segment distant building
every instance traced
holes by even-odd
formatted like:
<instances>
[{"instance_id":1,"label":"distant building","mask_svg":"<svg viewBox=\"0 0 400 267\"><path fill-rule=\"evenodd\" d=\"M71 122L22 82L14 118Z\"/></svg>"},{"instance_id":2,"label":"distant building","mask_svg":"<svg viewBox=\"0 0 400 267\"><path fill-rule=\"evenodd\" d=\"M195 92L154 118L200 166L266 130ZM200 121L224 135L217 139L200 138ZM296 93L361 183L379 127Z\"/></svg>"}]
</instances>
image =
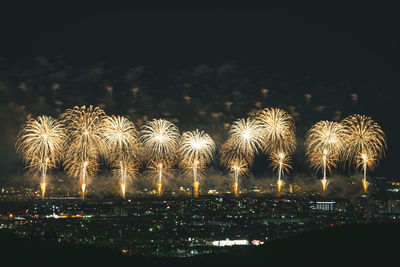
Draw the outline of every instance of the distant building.
<instances>
[{"instance_id":1,"label":"distant building","mask_svg":"<svg viewBox=\"0 0 400 267\"><path fill-rule=\"evenodd\" d=\"M117 216L128 216L128 212L127 208L123 207L114 207L113 214Z\"/></svg>"},{"instance_id":2,"label":"distant building","mask_svg":"<svg viewBox=\"0 0 400 267\"><path fill-rule=\"evenodd\" d=\"M231 240L227 239L225 240L213 241L212 244L214 246L225 246L242 245L249 245L249 241L247 240Z\"/></svg>"},{"instance_id":3,"label":"distant building","mask_svg":"<svg viewBox=\"0 0 400 267\"><path fill-rule=\"evenodd\" d=\"M336 203L335 201L319 202L317 200L315 207L316 210L321 211L335 211L336 209Z\"/></svg>"}]
</instances>

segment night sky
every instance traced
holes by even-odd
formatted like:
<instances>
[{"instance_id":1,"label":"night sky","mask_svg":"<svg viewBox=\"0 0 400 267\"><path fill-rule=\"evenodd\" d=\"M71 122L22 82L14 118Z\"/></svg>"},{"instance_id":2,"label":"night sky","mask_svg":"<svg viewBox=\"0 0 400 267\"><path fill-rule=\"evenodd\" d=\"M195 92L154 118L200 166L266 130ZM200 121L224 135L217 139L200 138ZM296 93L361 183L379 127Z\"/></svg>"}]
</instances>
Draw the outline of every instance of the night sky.
<instances>
[{"instance_id":1,"label":"night sky","mask_svg":"<svg viewBox=\"0 0 400 267\"><path fill-rule=\"evenodd\" d=\"M0 81L6 81L12 71L15 84L19 78L14 75L20 70L32 69L39 55L50 63L60 60L78 71L100 63L105 64L102 68L123 68L142 67L151 70L167 82L174 79L162 77L181 71L190 71L203 63L216 69L223 65L236 66L244 80L247 73L267 73L273 75L279 73L280 79L290 84L308 77L325 83L329 88L342 83L360 86L353 89L359 94L360 104L355 110L370 116L382 126L387 135L388 145L387 157L383 160L374 174L389 177L397 177L396 168L400 158L396 153L399 147L398 104L397 92L400 54L398 27L400 19L394 10L366 9L268 9L270 10L252 12L244 10L243 15L238 12L229 15L222 11L218 14L205 11L192 14L156 15L151 12L104 10L93 12L81 12L53 10L32 11L26 10L22 12L14 10L0 17ZM13 138L1 135L1 154L4 161L0 166L2 175L13 172L22 165L18 161L15 154L8 156L14 145L6 143ZM9 103L19 96L17 91L11 100L14 88L8 86L7 93L2 92L1 106L2 118L9 117L10 112ZM174 96L174 87L166 84L161 93ZM294 85L285 94L296 96L298 88ZM250 108L236 113L237 117L245 117ZM216 87L213 93L217 95L225 93ZM337 95L350 93L338 90ZM20 127L9 122L8 127ZM60 98L64 102L73 105L66 99ZM38 76L32 72L31 80ZM286 103L278 103L285 109ZM308 124L299 126L307 129ZM313 123L320 119L317 115ZM82 94L88 93L82 88ZM160 114L165 111L160 107Z\"/></svg>"}]
</instances>

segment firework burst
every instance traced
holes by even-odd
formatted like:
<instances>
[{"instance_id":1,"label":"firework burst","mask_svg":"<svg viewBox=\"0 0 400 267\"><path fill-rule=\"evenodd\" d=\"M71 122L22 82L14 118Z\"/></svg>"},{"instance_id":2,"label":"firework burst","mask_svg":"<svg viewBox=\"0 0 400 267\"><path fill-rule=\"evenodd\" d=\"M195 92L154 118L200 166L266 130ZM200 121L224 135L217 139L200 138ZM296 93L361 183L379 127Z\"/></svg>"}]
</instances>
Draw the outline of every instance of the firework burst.
<instances>
[{"instance_id":1,"label":"firework burst","mask_svg":"<svg viewBox=\"0 0 400 267\"><path fill-rule=\"evenodd\" d=\"M128 182L131 182L137 172L137 166L139 166L139 162L140 146L138 132L134 124L125 117L117 116L108 116L104 118L103 126L101 129L101 133L103 137L107 152L106 157L113 169L113 173L120 179L122 197L125 198L126 187Z\"/></svg>"},{"instance_id":2,"label":"firework burst","mask_svg":"<svg viewBox=\"0 0 400 267\"><path fill-rule=\"evenodd\" d=\"M290 164L290 155L296 150L296 140L294 119L284 110L276 108L266 108L259 111L255 114L255 119L261 126L264 143L263 149L265 153L270 153L271 167L279 169L277 182L278 188L278 195L285 182L281 179L282 173L282 167L286 168L285 163Z\"/></svg>"},{"instance_id":3,"label":"firework burst","mask_svg":"<svg viewBox=\"0 0 400 267\"><path fill-rule=\"evenodd\" d=\"M202 175L206 167L212 159L215 151L215 144L211 137L207 134L205 132L196 130L197 131L187 132L183 133L179 149L179 153L181 161L180 163L181 167L185 170L185 173L192 173L194 181L193 185L194 191L194 196L197 197L199 184L198 177Z\"/></svg>"},{"instance_id":4,"label":"firework burst","mask_svg":"<svg viewBox=\"0 0 400 267\"><path fill-rule=\"evenodd\" d=\"M289 155L282 151L277 151L279 152L272 152L269 158L270 162L271 161L270 165L273 169L274 171L278 170L278 179L277 183L278 189L278 193L280 193L281 189L284 184L284 182L282 178L284 174L289 172L292 168L291 163L293 162L292 161Z\"/></svg>"},{"instance_id":5,"label":"firework burst","mask_svg":"<svg viewBox=\"0 0 400 267\"><path fill-rule=\"evenodd\" d=\"M264 142L262 136L262 130L259 123L251 118L246 119L240 119L234 122L231 126L229 132L229 143L233 150L236 150L238 154L240 154L247 158L246 162L247 161L250 165L257 151L264 146Z\"/></svg>"},{"instance_id":6,"label":"firework burst","mask_svg":"<svg viewBox=\"0 0 400 267\"><path fill-rule=\"evenodd\" d=\"M312 126L312 128L307 132L305 146L306 144L306 155L310 164L317 172L322 169L323 171L323 178L321 181L324 193L329 183L326 177L326 171L331 172L331 168L335 168L339 160L339 157L344 148L344 129L341 123L327 121L321 121Z\"/></svg>"},{"instance_id":7,"label":"firework burst","mask_svg":"<svg viewBox=\"0 0 400 267\"><path fill-rule=\"evenodd\" d=\"M98 170L100 156L104 156L106 153L106 147L101 133L106 115L103 110L97 107L90 106L88 107L84 106L80 107L77 106L72 109L68 109L61 115L61 119L66 126L68 137L66 141L66 147L64 164L67 174L80 180L82 192L82 198L84 199L87 185L91 177L94 177Z\"/></svg>"},{"instance_id":8,"label":"firework burst","mask_svg":"<svg viewBox=\"0 0 400 267\"><path fill-rule=\"evenodd\" d=\"M165 168L170 168L173 164L176 157L176 153L179 145L180 137L179 129L172 123L168 121L160 119L158 120L154 119L142 127L140 134L140 140L142 141L144 148L150 157L150 162L153 162L155 166L159 169L159 178L157 184L157 190L159 195L161 195L162 181L163 173Z\"/></svg>"},{"instance_id":9,"label":"firework burst","mask_svg":"<svg viewBox=\"0 0 400 267\"><path fill-rule=\"evenodd\" d=\"M258 111L255 116L255 120L257 121L261 128L262 135L264 143L264 151L267 153L282 151L288 154L293 153L296 148L295 127L293 118L285 111L281 109L275 108L265 108L265 109Z\"/></svg>"},{"instance_id":10,"label":"firework burst","mask_svg":"<svg viewBox=\"0 0 400 267\"><path fill-rule=\"evenodd\" d=\"M378 164L380 159L385 155L386 145L386 138L384 133L380 126L369 117L356 114L346 118L341 122L344 126L345 139L345 150L343 151L343 155L346 161L349 166L354 166L357 168L362 169L364 173L363 182L364 191L367 192L368 184L366 177L367 168L372 171Z\"/></svg>"},{"instance_id":11,"label":"firework burst","mask_svg":"<svg viewBox=\"0 0 400 267\"><path fill-rule=\"evenodd\" d=\"M248 155L241 154L236 148L236 146L232 143L235 142L231 139L228 139L222 146L220 150L220 163L224 168L233 173L234 177L234 182L233 187L236 198L239 194L239 188L238 190L239 182L239 177L247 173L249 165L252 160Z\"/></svg>"},{"instance_id":12,"label":"firework burst","mask_svg":"<svg viewBox=\"0 0 400 267\"><path fill-rule=\"evenodd\" d=\"M41 186L42 198L44 198L47 184L46 179L47 173L58 165L61 159L65 137L65 131L62 123L48 116L40 116L35 119L27 120L19 134L16 145L17 150L20 154L22 159L30 170L36 173L41 173L42 177Z\"/></svg>"}]
</instances>

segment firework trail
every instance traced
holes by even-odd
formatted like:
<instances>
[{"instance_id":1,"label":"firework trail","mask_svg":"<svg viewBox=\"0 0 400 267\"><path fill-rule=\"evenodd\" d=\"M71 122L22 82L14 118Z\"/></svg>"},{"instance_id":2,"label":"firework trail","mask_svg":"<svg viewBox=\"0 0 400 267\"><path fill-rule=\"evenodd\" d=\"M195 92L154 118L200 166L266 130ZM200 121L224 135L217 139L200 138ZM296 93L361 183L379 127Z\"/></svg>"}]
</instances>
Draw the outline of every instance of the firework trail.
<instances>
[{"instance_id":1,"label":"firework trail","mask_svg":"<svg viewBox=\"0 0 400 267\"><path fill-rule=\"evenodd\" d=\"M125 198L126 187L128 182L135 177L139 163L141 147L139 141L139 135L134 124L125 117L117 116L106 116L101 131L101 132L106 148L106 157L110 164L113 170L113 172L120 180L122 197Z\"/></svg>"},{"instance_id":2,"label":"firework trail","mask_svg":"<svg viewBox=\"0 0 400 267\"><path fill-rule=\"evenodd\" d=\"M106 153L106 148L101 134L101 130L104 124L104 120L106 116L103 110L97 107L90 106L88 107L84 106L80 107L76 106L72 109L68 109L61 115L61 119L66 126L68 136L66 142L66 149L65 153L64 166L68 175L72 177L80 179L83 200L85 198L86 188L90 178L95 176L98 170L100 156L104 156Z\"/></svg>"},{"instance_id":3,"label":"firework trail","mask_svg":"<svg viewBox=\"0 0 400 267\"><path fill-rule=\"evenodd\" d=\"M252 163L255 155L264 145L264 141L262 137L262 129L257 121L250 118L245 119L239 119L232 124L229 131L229 138L222 147L220 151L220 163L228 170L234 172L234 186L235 196L238 196L239 192L238 188L239 176L245 174Z\"/></svg>"},{"instance_id":4,"label":"firework trail","mask_svg":"<svg viewBox=\"0 0 400 267\"><path fill-rule=\"evenodd\" d=\"M215 151L215 144L211 137L207 134L205 132L196 130L191 132L185 132L183 133L179 149L180 161L181 168L183 168L186 173L191 172L193 175L194 182L193 184L194 192L194 196L197 197L198 195L198 189L199 185L198 176L201 176L207 166L211 161L214 155Z\"/></svg>"},{"instance_id":5,"label":"firework trail","mask_svg":"<svg viewBox=\"0 0 400 267\"><path fill-rule=\"evenodd\" d=\"M264 145L263 149L265 153L270 153L269 159L272 161L271 166L279 170L277 184L279 194L285 181L281 179L282 170L281 165L290 164L290 155L296 150L296 140L294 119L284 110L276 108L266 108L259 111L255 114L255 119L261 126Z\"/></svg>"},{"instance_id":6,"label":"firework trail","mask_svg":"<svg viewBox=\"0 0 400 267\"><path fill-rule=\"evenodd\" d=\"M35 119L28 120L23 126L19 134L16 145L17 150L20 154L22 159L30 170L36 173L41 173L42 178L41 187L42 198L44 198L47 184L46 178L48 172L59 164L62 156L63 146L65 138L65 131L62 123L48 116L40 116Z\"/></svg>"},{"instance_id":7,"label":"firework trail","mask_svg":"<svg viewBox=\"0 0 400 267\"><path fill-rule=\"evenodd\" d=\"M312 127L307 133L305 142L307 158L312 168L313 168L318 172L321 168L323 172L323 179L321 180L323 192L326 190L329 182L326 176L327 170L331 173L331 169L336 167L339 160L339 157L344 148L344 129L341 123L329 121L321 121L312 126Z\"/></svg>"},{"instance_id":8,"label":"firework trail","mask_svg":"<svg viewBox=\"0 0 400 267\"><path fill-rule=\"evenodd\" d=\"M247 173L248 169L246 162L242 161L235 161L237 162L233 162L231 166L231 169L234 173L234 186L233 184L234 192L235 196L238 197L239 195L239 187L238 189L239 183L239 176L242 176Z\"/></svg>"},{"instance_id":9,"label":"firework trail","mask_svg":"<svg viewBox=\"0 0 400 267\"><path fill-rule=\"evenodd\" d=\"M135 161L132 157L127 158L123 156L120 156L118 160L115 160L111 162L112 171L115 177L119 177L120 179L121 193L123 198L125 198L127 184L133 179L135 178L138 172L138 167Z\"/></svg>"},{"instance_id":10,"label":"firework trail","mask_svg":"<svg viewBox=\"0 0 400 267\"><path fill-rule=\"evenodd\" d=\"M160 196L162 195L162 186L168 181L167 177L171 176L172 166L175 164L165 159L164 160L160 160L156 161L150 160L147 164L148 172L152 173L156 179L156 187L157 195Z\"/></svg>"},{"instance_id":11,"label":"firework trail","mask_svg":"<svg viewBox=\"0 0 400 267\"><path fill-rule=\"evenodd\" d=\"M362 169L364 174L362 182L363 182L364 191L367 192L368 186L369 184L366 178L367 169L372 171L378 164L380 159L385 155L386 145L386 138L384 133L380 126L369 117L362 115L356 114L347 117L342 122L344 129L345 148L343 152L343 155L349 167L354 166L358 169Z\"/></svg>"},{"instance_id":12,"label":"firework trail","mask_svg":"<svg viewBox=\"0 0 400 267\"><path fill-rule=\"evenodd\" d=\"M239 177L247 173L249 164L253 159L246 155L242 154L237 150L235 145L233 144L233 140L228 139L222 146L220 150L220 164L226 169L230 172L233 172L234 179L233 186L234 192L236 197L240 196L239 195Z\"/></svg>"},{"instance_id":13,"label":"firework trail","mask_svg":"<svg viewBox=\"0 0 400 267\"><path fill-rule=\"evenodd\" d=\"M285 152L281 151L277 152L272 152L269 158L271 162L270 166L275 170L273 171L278 170L278 179L277 183L278 189L278 195L281 191L281 189L284 184L282 177L285 173L287 173L292 169L291 164L291 159L289 155L285 154Z\"/></svg>"},{"instance_id":14,"label":"firework trail","mask_svg":"<svg viewBox=\"0 0 400 267\"><path fill-rule=\"evenodd\" d=\"M158 120L154 119L143 126L140 132L140 139L146 151L150 157L150 163L158 168L157 190L159 196L162 192L162 179L164 170L170 168L174 161L179 144L180 139L180 135L179 130L174 124L168 121L160 119Z\"/></svg>"}]
</instances>

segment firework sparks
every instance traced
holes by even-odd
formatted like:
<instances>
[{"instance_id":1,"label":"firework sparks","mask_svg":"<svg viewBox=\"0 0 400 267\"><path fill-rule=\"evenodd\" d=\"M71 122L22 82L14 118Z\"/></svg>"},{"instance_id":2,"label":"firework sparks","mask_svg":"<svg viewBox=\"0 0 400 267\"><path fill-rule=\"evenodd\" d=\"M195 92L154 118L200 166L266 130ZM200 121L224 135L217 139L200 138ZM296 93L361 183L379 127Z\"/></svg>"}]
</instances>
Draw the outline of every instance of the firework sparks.
<instances>
[{"instance_id":1,"label":"firework sparks","mask_svg":"<svg viewBox=\"0 0 400 267\"><path fill-rule=\"evenodd\" d=\"M229 132L229 143L232 147L232 149L236 150L238 154L240 154L245 157L248 164L251 164L255 154L258 150L264 146L264 142L262 138L262 130L258 122L250 118L245 119L240 119L234 122L231 126Z\"/></svg>"},{"instance_id":2,"label":"firework sparks","mask_svg":"<svg viewBox=\"0 0 400 267\"><path fill-rule=\"evenodd\" d=\"M239 176L241 176L248 172L247 164L243 161L238 160L236 161L231 163L231 170L233 171L234 175L234 185L233 185L235 196L238 197L239 195L239 187L238 189L239 183Z\"/></svg>"},{"instance_id":3,"label":"firework sparks","mask_svg":"<svg viewBox=\"0 0 400 267\"><path fill-rule=\"evenodd\" d=\"M49 116L40 116L35 119L31 119L24 124L16 142L17 150L20 154L22 159L30 170L36 173L41 173L42 178L40 183L41 188L42 198L44 198L46 189L47 181L46 182L47 173L59 163L61 158L65 136L63 124Z\"/></svg>"},{"instance_id":4,"label":"firework sparks","mask_svg":"<svg viewBox=\"0 0 400 267\"><path fill-rule=\"evenodd\" d=\"M235 150L235 145L232 144L233 140L228 139L222 146L220 152L220 162L223 167L234 174L234 182L233 186L236 198L239 194L239 177L247 173L249 164L249 160L251 163L253 159L249 159L249 156L241 154L236 148Z\"/></svg>"},{"instance_id":5,"label":"firework sparks","mask_svg":"<svg viewBox=\"0 0 400 267\"><path fill-rule=\"evenodd\" d=\"M284 182L282 178L284 174L289 172L291 169L291 157L282 151L278 151L280 152L272 152L269 158L271 162L271 164L270 164L274 171L278 170L278 179L277 183L278 189L278 193L280 193L283 185L284 185Z\"/></svg>"},{"instance_id":6,"label":"firework sparks","mask_svg":"<svg viewBox=\"0 0 400 267\"><path fill-rule=\"evenodd\" d=\"M157 182L157 190L160 196L161 195L162 181L163 173L165 168L169 168L173 161L176 155L175 154L178 148L180 138L180 134L178 128L172 123L168 121L160 119L158 120L154 119L142 127L140 134L140 139L142 142L144 147L149 154L152 162L158 167L159 178Z\"/></svg>"},{"instance_id":7,"label":"firework sparks","mask_svg":"<svg viewBox=\"0 0 400 267\"><path fill-rule=\"evenodd\" d=\"M197 131L187 132L183 133L181 142L179 150L181 161L181 167L187 171L185 172L192 172L194 181L193 185L194 191L194 196L197 197L199 184L198 178L212 159L215 151L215 144L211 137L207 134L205 132L196 130Z\"/></svg>"},{"instance_id":8,"label":"firework sparks","mask_svg":"<svg viewBox=\"0 0 400 267\"><path fill-rule=\"evenodd\" d=\"M134 124L125 117L115 116L106 116L101 131L107 150L106 156L113 169L114 174L120 179L122 197L125 198L126 187L128 182L132 180L137 172L137 168L136 165L139 165L139 157L140 147L138 133Z\"/></svg>"},{"instance_id":9,"label":"firework sparks","mask_svg":"<svg viewBox=\"0 0 400 267\"><path fill-rule=\"evenodd\" d=\"M230 128L229 133L229 138L222 147L220 151L220 162L226 169L234 172L234 188L235 196L239 196L239 176L245 174L252 163L255 155L258 151L258 150L264 146L264 141L262 137L262 129L257 121L250 118L245 119L240 119L234 122Z\"/></svg>"},{"instance_id":10,"label":"firework sparks","mask_svg":"<svg viewBox=\"0 0 400 267\"><path fill-rule=\"evenodd\" d=\"M306 155L310 163L312 168L316 169L317 173L321 168L323 171L323 178L321 181L324 193L329 183L326 176L327 169L330 172L332 168L335 168L339 159L339 156L342 152L344 148L344 129L341 123L326 121L321 121L317 123L307 132L305 146L306 144Z\"/></svg>"},{"instance_id":11,"label":"firework sparks","mask_svg":"<svg viewBox=\"0 0 400 267\"><path fill-rule=\"evenodd\" d=\"M169 176L172 164L166 160L162 161L158 160L159 161L150 161L148 165L149 171L150 172L154 174L155 174L156 179L156 183L157 195L160 196L162 195L163 177L165 177Z\"/></svg>"},{"instance_id":12,"label":"firework sparks","mask_svg":"<svg viewBox=\"0 0 400 267\"><path fill-rule=\"evenodd\" d=\"M267 108L258 112L255 116L255 120L259 123L264 141L264 152L270 153L279 151L283 151L289 154L293 153L296 148L295 127L293 118L285 111L281 109L275 108Z\"/></svg>"},{"instance_id":13,"label":"firework sparks","mask_svg":"<svg viewBox=\"0 0 400 267\"><path fill-rule=\"evenodd\" d=\"M278 178L277 182L278 190L278 194L280 193L284 182L281 177L284 173L281 173L289 170L291 161L289 155L293 153L296 148L296 143L294 119L284 110L276 108L266 108L259 111L255 114L255 119L261 126L264 143L263 149L265 153L270 153L271 166L272 166L274 170L278 169Z\"/></svg>"},{"instance_id":14,"label":"firework sparks","mask_svg":"<svg viewBox=\"0 0 400 267\"><path fill-rule=\"evenodd\" d=\"M119 177L120 179L121 193L123 198L125 198L126 190L128 184L132 182L132 181L136 176L138 172L138 168L132 157L128 158L124 157L119 157L119 161L115 160L111 165L113 169L114 176Z\"/></svg>"},{"instance_id":15,"label":"firework sparks","mask_svg":"<svg viewBox=\"0 0 400 267\"><path fill-rule=\"evenodd\" d=\"M367 192L369 183L367 182L366 175L368 169L372 171L378 164L380 159L385 155L386 143L385 134L379 125L370 118L363 115L356 114L346 118L342 121L345 131L345 146L346 148L343 152L344 157L349 166L353 165L358 169L362 169L364 174L362 182L363 182L364 191Z\"/></svg>"},{"instance_id":16,"label":"firework sparks","mask_svg":"<svg viewBox=\"0 0 400 267\"><path fill-rule=\"evenodd\" d=\"M84 199L88 183L90 178L95 176L98 170L100 155L105 155L106 151L104 141L101 134L101 130L103 126L104 119L106 115L102 109L93 106L85 107L86 106L76 107L67 110L60 116L66 126L68 137L66 141L68 145L65 154L65 160L64 164L68 175L72 177L80 179L82 192L82 198Z\"/></svg>"}]
</instances>

